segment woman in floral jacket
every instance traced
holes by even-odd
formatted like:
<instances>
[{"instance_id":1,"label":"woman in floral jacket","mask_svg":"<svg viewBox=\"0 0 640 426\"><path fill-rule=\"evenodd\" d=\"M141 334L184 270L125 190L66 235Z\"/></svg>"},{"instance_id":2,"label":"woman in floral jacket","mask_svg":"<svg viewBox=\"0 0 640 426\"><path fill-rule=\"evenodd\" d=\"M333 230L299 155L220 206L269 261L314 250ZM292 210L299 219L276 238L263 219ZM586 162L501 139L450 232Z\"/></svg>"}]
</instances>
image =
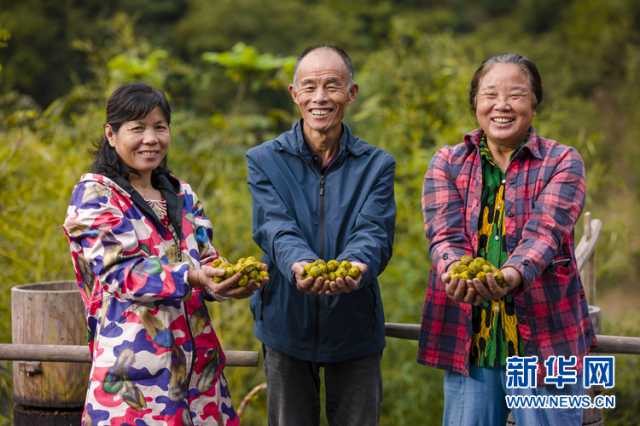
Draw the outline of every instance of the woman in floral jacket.
<instances>
[{"instance_id":1,"label":"woman in floral jacket","mask_svg":"<svg viewBox=\"0 0 640 426\"><path fill-rule=\"evenodd\" d=\"M210 320L204 301L248 297L261 283L252 282L246 287L238 287L239 274L215 284L212 277L223 275L224 271L204 265L217 258L218 254L211 243L211 225L191 187L170 174L166 167L166 156L170 142L170 107L162 92L143 84L131 84L118 88L108 100L105 136L98 147L92 173L83 175L73 191L64 226L69 243L77 281L86 307L90 350L93 360L83 419L84 425L192 425L236 425L240 422L233 408L223 371L225 356Z\"/></svg>"}]
</instances>

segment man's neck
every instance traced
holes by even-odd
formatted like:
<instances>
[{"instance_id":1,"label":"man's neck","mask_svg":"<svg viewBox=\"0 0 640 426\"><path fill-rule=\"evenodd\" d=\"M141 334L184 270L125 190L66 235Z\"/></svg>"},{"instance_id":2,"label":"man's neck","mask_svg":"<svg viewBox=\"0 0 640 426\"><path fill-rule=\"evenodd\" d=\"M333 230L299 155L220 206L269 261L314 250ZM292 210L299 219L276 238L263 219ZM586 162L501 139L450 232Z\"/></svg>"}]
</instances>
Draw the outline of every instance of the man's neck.
<instances>
[{"instance_id":1,"label":"man's neck","mask_svg":"<svg viewBox=\"0 0 640 426\"><path fill-rule=\"evenodd\" d=\"M332 159L339 147L339 143L342 131L342 126L340 126L327 132L320 132L303 126L303 131L305 140L312 152L321 159L323 166Z\"/></svg>"}]
</instances>

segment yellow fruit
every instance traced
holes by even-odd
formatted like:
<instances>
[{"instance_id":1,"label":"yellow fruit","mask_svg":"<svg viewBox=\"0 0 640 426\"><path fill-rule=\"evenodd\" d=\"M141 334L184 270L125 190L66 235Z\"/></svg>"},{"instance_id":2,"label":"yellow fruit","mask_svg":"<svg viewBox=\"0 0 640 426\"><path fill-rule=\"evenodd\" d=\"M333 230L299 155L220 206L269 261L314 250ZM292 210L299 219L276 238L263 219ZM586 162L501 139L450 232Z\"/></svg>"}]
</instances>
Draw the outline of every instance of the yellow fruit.
<instances>
[{"instance_id":1,"label":"yellow fruit","mask_svg":"<svg viewBox=\"0 0 640 426\"><path fill-rule=\"evenodd\" d=\"M335 272L339 267L339 263L335 260L329 260L331 261L327 262L327 270L330 272Z\"/></svg>"},{"instance_id":2,"label":"yellow fruit","mask_svg":"<svg viewBox=\"0 0 640 426\"><path fill-rule=\"evenodd\" d=\"M316 278L320 276L321 274L320 270L318 266L314 266L309 270L308 275L314 278Z\"/></svg>"}]
</instances>

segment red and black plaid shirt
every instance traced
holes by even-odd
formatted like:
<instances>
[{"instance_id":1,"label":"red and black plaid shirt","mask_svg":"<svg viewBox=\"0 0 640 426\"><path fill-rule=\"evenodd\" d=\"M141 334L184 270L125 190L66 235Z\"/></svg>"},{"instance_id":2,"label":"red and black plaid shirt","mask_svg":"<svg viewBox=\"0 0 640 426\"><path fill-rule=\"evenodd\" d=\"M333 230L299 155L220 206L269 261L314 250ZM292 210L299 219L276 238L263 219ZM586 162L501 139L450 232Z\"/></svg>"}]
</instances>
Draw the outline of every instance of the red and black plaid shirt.
<instances>
[{"instance_id":1,"label":"red and black plaid shirt","mask_svg":"<svg viewBox=\"0 0 640 426\"><path fill-rule=\"evenodd\" d=\"M537 355L540 362L552 355L577 355L580 370L582 358L595 342L584 292L577 269L574 251L573 229L583 207L585 191L583 161L575 149L538 136L533 129L528 140L513 156L506 172L505 203L505 239L509 256L504 266L512 266L520 272L524 282L513 293L518 323L518 333L523 342L524 355ZM478 248L478 220L481 208L482 174L479 146L481 131L477 130L465 135L464 143L440 149L433 158L425 176L422 199L425 233L430 242L432 264L423 312L418 362L468 375L472 327L472 305L453 301L447 297L440 277L450 264L464 255L476 255Z\"/></svg>"}]
</instances>

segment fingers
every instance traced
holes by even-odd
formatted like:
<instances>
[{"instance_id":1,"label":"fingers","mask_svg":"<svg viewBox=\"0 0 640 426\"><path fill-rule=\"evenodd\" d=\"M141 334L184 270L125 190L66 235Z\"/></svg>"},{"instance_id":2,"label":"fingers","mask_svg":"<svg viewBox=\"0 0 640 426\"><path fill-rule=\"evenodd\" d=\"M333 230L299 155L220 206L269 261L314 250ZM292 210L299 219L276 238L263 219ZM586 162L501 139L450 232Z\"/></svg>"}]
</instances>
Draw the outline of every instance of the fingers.
<instances>
[{"instance_id":1,"label":"fingers","mask_svg":"<svg viewBox=\"0 0 640 426\"><path fill-rule=\"evenodd\" d=\"M472 285L468 285L467 288L466 294L464 295L463 302L468 303L473 303L477 297L477 293L474 286Z\"/></svg>"},{"instance_id":2,"label":"fingers","mask_svg":"<svg viewBox=\"0 0 640 426\"><path fill-rule=\"evenodd\" d=\"M208 277L224 277L225 273L225 270L221 268L215 268L206 265L201 268L202 269L204 274Z\"/></svg>"},{"instance_id":3,"label":"fingers","mask_svg":"<svg viewBox=\"0 0 640 426\"><path fill-rule=\"evenodd\" d=\"M323 277L319 277L314 280L314 281L309 291L312 293L319 293L323 291L324 289L325 280Z\"/></svg>"},{"instance_id":4,"label":"fingers","mask_svg":"<svg viewBox=\"0 0 640 426\"><path fill-rule=\"evenodd\" d=\"M309 292L314 282L314 278L312 277L308 277L304 279L296 279L296 286L300 291L305 292Z\"/></svg>"},{"instance_id":5,"label":"fingers","mask_svg":"<svg viewBox=\"0 0 640 426\"><path fill-rule=\"evenodd\" d=\"M452 298L453 300L455 291L459 280L455 279L452 279L448 278L445 284L445 291L448 297ZM448 274L443 274L446 275Z\"/></svg>"},{"instance_id":6,"label":"fingers","mask_svg":"<svg viewBox=\"0 0 640 426\"><path fill-rule=\"evenodd\" d=\"M468 285L466 280L458 280L458 282L454 290L453 296L454 300L461 301L463 300L466 295Z\"/></svg>"},{"instance_id":7,"label":"fingers","mask_svg":"<svg viewBox=\"0 0 640 426\"><path fill-rule=\"evenodd\" d=\"M493 300L497 300L503 297L507 293L506 289L503 288L497 283L493 274L487 274L487 286L491 294L491 298L489 298Z\"/></svg>"},{"instance_id":8,"label":"fingers","mask_svg":"<svg viewBox=\"0 0 640 426\"><path fill-rule=\"evenodd\" d=\"M472 282L474 287L476 291L480 296L486 300L490 300L494 297L483 282L476 278Z\"/></svg>"},{"instance_id":9,"label":"fingers","mask_svg":"<svg viewBox=\"0 0 640 426\"><path fill-rule=\"evenodd\" d=\"M360 269L361 273L361 275L367 272L368 268L368 266L367 264L355 261L353 261L351 262L352 266L355 266Z\"/></svg>"}]
</instances>

